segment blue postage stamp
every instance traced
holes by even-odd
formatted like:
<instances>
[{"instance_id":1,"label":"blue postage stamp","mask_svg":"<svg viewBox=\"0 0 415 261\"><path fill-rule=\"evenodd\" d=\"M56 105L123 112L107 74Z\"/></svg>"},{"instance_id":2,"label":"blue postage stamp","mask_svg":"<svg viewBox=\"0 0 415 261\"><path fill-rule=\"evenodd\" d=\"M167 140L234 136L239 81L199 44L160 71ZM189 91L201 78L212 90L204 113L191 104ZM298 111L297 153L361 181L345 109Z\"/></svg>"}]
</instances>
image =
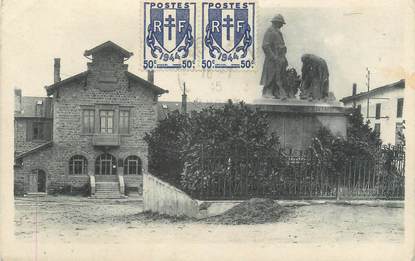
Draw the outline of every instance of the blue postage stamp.
<instances>
[{"instance_id":1,"label":"blue postage stamp","mask_svg":"<svg viewBox=\"0 0 415 261\"><path fill-rule=\"evenodd\" d=\"M246 69L254 68L255 62L255 6L255 2L238 2L215 1L211 2L202 2L202 57L200 66L204 69L225 69L229 68Z\"/></svg>"},{"instance_id":2,"label":"blue postage stamp","mask_svg":"<svg viewBox=\"0 0 415 261\"><path fill-rule=\"evenodd\" d=\"M144 3L144 52L143 69L161 69L165 68L186 69L191 69L195 67L196 55L196 3L186 2L178 2L153 1Z\"/></svg>"}]
</instances>

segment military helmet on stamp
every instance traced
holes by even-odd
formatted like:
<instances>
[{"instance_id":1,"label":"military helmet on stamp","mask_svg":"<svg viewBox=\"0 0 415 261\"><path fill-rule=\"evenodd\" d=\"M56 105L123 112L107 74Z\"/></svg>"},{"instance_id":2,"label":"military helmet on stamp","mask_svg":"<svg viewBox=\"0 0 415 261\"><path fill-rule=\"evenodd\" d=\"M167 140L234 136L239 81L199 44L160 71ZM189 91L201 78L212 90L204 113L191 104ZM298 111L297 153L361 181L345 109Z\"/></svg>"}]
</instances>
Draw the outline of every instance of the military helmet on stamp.
<instances>
[{"instance_id":1,"label":"military helmet on stamp","mask_svg":"<svg viewBox=\"0 0 415 261\"><path fill-rule=\"evenodd\" d=\"M285 21L282 15L280 14L275 15L272 19L271 22L280 22L284 24L285 24Z\"/></svg>"}]
</instances>

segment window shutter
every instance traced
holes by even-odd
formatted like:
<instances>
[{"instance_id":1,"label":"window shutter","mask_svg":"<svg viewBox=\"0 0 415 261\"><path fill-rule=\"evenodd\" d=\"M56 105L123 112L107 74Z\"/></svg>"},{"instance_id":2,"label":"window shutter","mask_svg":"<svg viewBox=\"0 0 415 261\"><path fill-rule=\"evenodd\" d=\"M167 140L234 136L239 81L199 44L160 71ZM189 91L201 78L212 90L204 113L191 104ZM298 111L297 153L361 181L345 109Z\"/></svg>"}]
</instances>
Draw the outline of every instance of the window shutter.
<instances>
[{"instance_id":1,"label":"window shutter","mask_svg":"<svg viewBox=\"0 0 415 261\"><path fill-rule=\"evenodd\" d=\"M380 119L381 117L381 104L379 103L377 104L376 105L376 112L375 117L376 119Z\"/></svg>"},{"instance_id":2,"label":"window shutter","mask_svg":"<svg viewBox=\"0 0 415 261\"><path fill-rule=\"evenodd\" d=\"M403 113L403 104L404 100L403 98L399 98L397 101L397 117L400 118L402 117Z\"/></svg>"},{"instance_id":3,"label":"window shutter","mask_svg":"<svg viewBox=\"0 0 415 261\"><path fill-rule=\"evenodd\" d=\"M33 140L33 124L32 120L27 120L26 123L26 140L29 141Z\"/></svg>"}]
</instances>

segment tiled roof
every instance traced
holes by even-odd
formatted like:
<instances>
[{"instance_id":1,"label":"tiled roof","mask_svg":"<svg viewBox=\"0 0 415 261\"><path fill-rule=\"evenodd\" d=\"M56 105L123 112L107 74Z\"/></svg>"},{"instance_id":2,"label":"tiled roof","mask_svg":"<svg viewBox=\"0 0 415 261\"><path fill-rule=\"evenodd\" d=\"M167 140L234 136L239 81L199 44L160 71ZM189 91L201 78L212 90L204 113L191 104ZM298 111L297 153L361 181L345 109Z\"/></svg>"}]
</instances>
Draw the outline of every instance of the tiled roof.
<instances>
[{"instance_id":1,"label":"tiled roof","mask_svg":"<svg viewBox=\"0 0 415 261\"><path fill-rule=\"evenodd\" d=\"M107 42L101 44L91 49L87 50L84 52L84 56L89 56L102 50L106 49L111 48L119 52L126 58L132 57L133 53L128 51L111 41L107 41Z\"/></svg>"},{"instance_id":2,"label":"tiled roof","mask_svg":"<svg viewBox=\"0 0 415 261\"><path fill-rule=\"evenodd\" d=\"M84 72L79 73L63 80L55 83L51 85L47 86L45 86L46 92L47 90L47 95L52 95L56 88L60 86L64 85L73 81L76 80L84 79L88 74L88 71L84 71Z\"/></svg>"},{"instance_id":3,"label":"tiled roof","mask_svg":"<svg viewBox=\"0 0 415 261\"><path fill-rule=\"evenodd\" d=\"M137 82L143 85L143 86L151 89L158 94L168 93L168 90L163 89L157 86L150 82L145 80L134 74L130 72L126 71L125 73L129 80L132 80Z\"/></svg>"},{"instance_id":4,"label":"tiled roof","mask_svg":"<svg viewBox=\"0 0 415 261\"><path fill-rule=\"evenodd\" d=\"M396 82L373 89L368 92L362 92L358 94L345 97L340 100L341 102L346 103L350 102L354 100L358 100L362 98L367 98L368 95L369 97L383 91L395 89L400 88L405 88L405 81L406 80L402 79Z\"/></svg>"},{"instance_id":5,"label":"tiled roof","mask_svg":"<svg viewBox=\"0 0 415 261\"><path fill-rule=\"evenodd\" d=\"M47 142L42 144L27 151L16 156L15 155L15 160L17 160L25 157L26 156L31 154L48 148L52 146L53 145L53 141L49 141Z\"/></svg>"}]
</instances>

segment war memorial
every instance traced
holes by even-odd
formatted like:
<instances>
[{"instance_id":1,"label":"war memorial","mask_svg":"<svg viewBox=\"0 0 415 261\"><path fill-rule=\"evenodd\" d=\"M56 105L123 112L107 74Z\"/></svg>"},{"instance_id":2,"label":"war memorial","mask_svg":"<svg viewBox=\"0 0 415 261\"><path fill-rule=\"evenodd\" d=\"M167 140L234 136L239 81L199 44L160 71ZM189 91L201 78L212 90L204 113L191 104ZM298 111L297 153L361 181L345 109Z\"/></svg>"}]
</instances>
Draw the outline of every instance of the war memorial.
<instances>
[{"instance_id":1,"label":"war memorial","mask_svg":"<svg viewBox=\"0 0 415 261\"><path fill-rule=\"evenodd\" d=\"M329 72L327 64L325 60L313 54L304 54L301 58L302 63L301 78L297 73L294 68L289 68L286 56L287 50L281 29L285 22L282 15L276 15L271 21L272 25L267 29L262 43L262 47L265 57L260 84L263 85L262 98L254 100L252 107L269 114L271 131L278 133L280 137L280 141L283 147L295 149L303 149L308 147L319 128L324 127L331 131L336 136L345 137L347 124L346 113L345 109L342 104L336 100L332 92L329 92Z\"/></svg>"}]
</instances>

